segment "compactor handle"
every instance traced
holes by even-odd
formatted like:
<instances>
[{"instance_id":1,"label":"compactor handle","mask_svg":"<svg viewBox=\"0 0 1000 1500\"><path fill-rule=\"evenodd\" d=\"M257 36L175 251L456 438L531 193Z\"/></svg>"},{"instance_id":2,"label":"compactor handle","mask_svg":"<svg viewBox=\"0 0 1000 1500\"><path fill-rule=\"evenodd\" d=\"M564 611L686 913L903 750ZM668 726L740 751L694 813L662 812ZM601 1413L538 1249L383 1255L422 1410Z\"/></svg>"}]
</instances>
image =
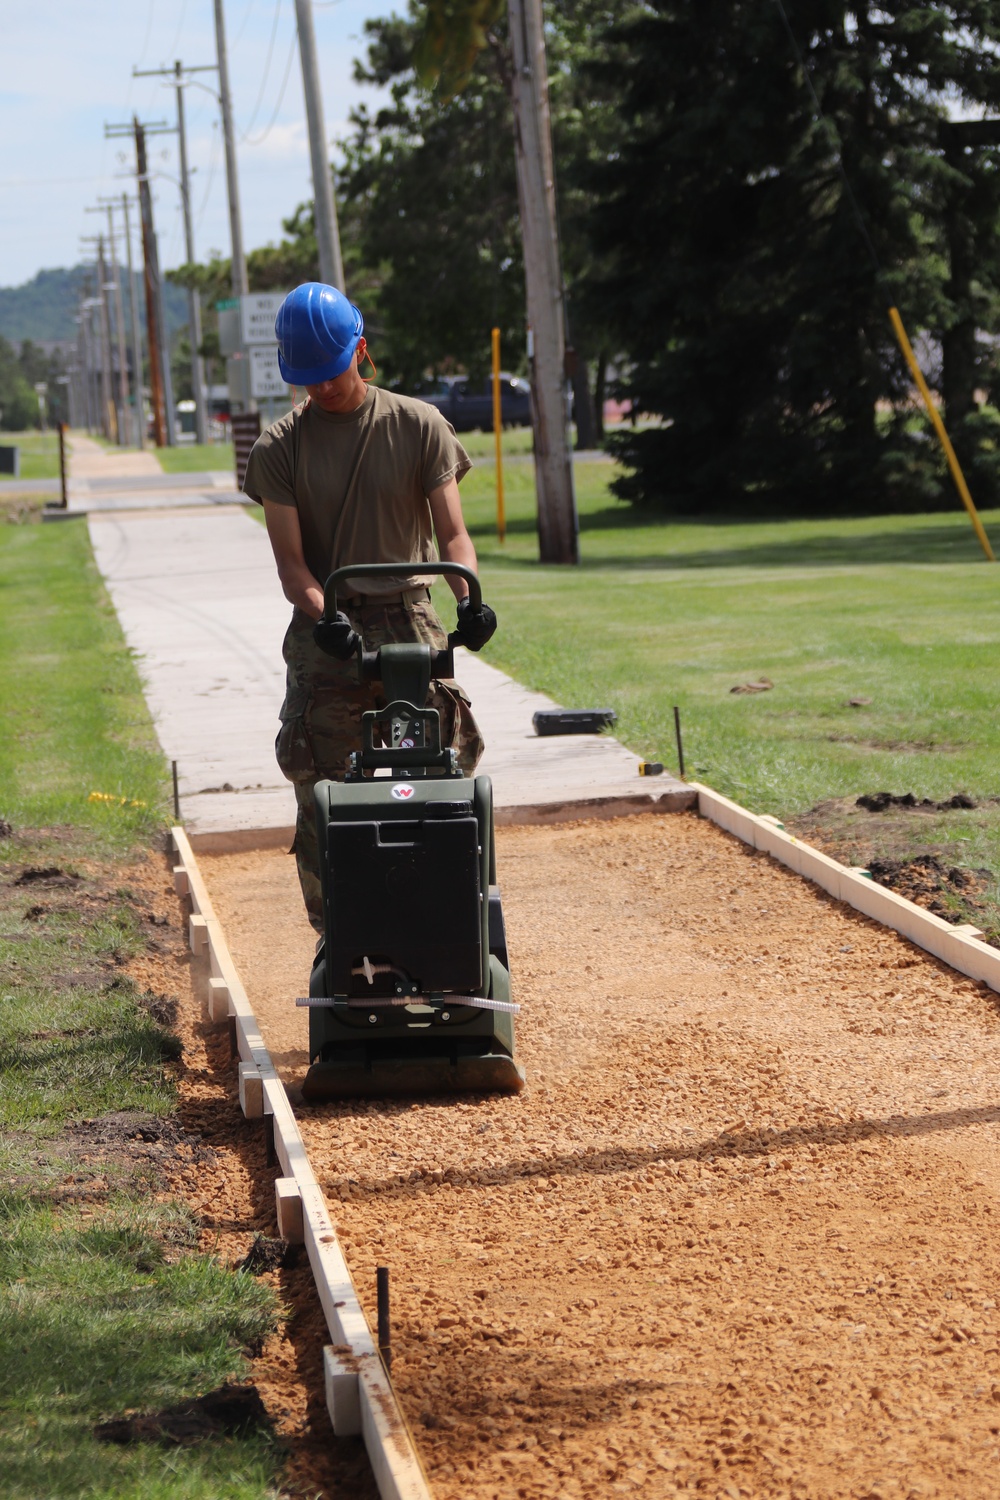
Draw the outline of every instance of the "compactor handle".
<instances>
[{"instance_id":1,"label":"compactor handle","mask_svg":"<svg viewBox=\"0 0 1000 1500\"><path fill-rule=\"evenodd\" d=\"M394 577L433 574L464 577L469 586L469 597L472 610L478 612L482 604L481 586L478 577L468 566L453 562L423 562L418 564L410 563L373 563L341 567L330 574L324 585L324 618L332 620L338 608L337 599L337 585L347 578L376 577ZM372 603L378 603L378 595L372 595Z\"/></svg>"}]
</instances>

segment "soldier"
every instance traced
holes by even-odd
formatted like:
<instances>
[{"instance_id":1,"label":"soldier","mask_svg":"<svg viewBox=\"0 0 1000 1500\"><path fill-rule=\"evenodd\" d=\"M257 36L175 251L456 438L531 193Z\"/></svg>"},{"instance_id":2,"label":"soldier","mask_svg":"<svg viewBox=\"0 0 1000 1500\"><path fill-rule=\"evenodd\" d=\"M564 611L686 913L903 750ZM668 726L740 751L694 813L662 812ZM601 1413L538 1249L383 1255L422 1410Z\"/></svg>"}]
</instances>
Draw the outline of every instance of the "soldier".
<instances>
[{"instance_id":1,"label":"soldier","mask_svg":"<svg viewBox=\"0 0 1000 1500\"><path fill-rule=\"evenodd\" d=\"M249 497L262 505L283 592L295 609L282 646L288 674L275 751L281 771L296 786L297 814L294 848L301 887L311 924L321 934L323 921L313 788L320 779L343 779L347 754L361 748L361 714L384 703L371 685L359 683L353 652L355 631L369 651L391 642L423 641L439 650L447 645L447 634L430 601L427 577L347 580L349 591L334 619L316 627L324 611L323 581L339 566L377 562L427 562L435 559L435 536L441 559L476 567L476 553L463 519L458 485L472 464L452 427L432 405L374 387L361 312L333 287L306 282L284 298L275 322L280 372L288 384L305 387L308 399L265 430L251 452L243 488ZM432 681L428 703L441 713L442 744L455 747L463 774L472 775L484 743L467 698L455 681ZM488 606L473 612L464 579L448 578L457 601L457 632L465 644L477 650L493 635L497 618ZM367 358L372 376L360 374Z\"/></svg>"}]
</instances>

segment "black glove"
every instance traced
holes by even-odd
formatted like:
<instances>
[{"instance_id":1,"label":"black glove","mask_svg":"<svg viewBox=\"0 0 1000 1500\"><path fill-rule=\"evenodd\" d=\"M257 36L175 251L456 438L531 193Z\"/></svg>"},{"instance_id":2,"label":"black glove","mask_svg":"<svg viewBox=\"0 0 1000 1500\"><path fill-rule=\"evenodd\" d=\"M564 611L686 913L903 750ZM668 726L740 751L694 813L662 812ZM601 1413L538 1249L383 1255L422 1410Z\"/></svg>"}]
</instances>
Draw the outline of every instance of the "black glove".
<instances>
[{"instance_id":1,"label":"black glove","mask_svg":"<svg viewBox=\"0 0 1000 1500\"><path fill-rule=\"evenodd\" d=\"M490 640L497 628L497 618L494 611L483 602L478 610L473 610L470 599L467 597L459 601L457 608L457 633L463 646L472 651L477 652Z\"/></svg>"},{"instance_id":2,"label":"black glove","mask_svg":"<svg viewBox=\"0 0 1000 1500\"><path fill-rule=\"evenodd\" d=\"M345 662L356 653L360 638L353 628L347 615L338 610L331 620L323 617L316 622L313 632L313 639L317 646L327 654Z\"/></svg>"}]
</instances>

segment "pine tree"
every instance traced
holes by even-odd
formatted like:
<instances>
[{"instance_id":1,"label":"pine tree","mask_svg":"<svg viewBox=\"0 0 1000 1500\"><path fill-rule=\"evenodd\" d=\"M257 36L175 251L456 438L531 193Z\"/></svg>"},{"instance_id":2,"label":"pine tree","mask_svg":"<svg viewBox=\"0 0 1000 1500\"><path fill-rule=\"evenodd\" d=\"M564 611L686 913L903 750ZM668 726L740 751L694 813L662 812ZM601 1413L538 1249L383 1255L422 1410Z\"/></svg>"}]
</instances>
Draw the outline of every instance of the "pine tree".
<instances>
[{"instance_id":1,"label":"pine tree","mask_svg":"<svg viewBox=\"0 0 1000 1500\"><path fill-rule=\"evenodd\" d=\"M639 14L608 34L609 58L599 71L620 80L627 133L619 155L599 165L592 234L609 267L598 285L629 363L623 389L637 411L658 417L662 424L624 434L618 448L630 471L618 486L625 497L679 511L912 509L941 504L941 464L908 407L909 382L885 313L896 302L910 328L944 332L959 315L948 297L946 207L960 174L943 159L940 128L947 99L997 106L1000 96L993 56L982 48L1000 37L1000 4L844 6L835 0L785 0L791 42L778 0L653 0ZM797 57L797 46L820 104L818 115ZM997 267L980 267L992 285ZM992 225L997 211L979 205Z\"/></svg>"}]
</instances>

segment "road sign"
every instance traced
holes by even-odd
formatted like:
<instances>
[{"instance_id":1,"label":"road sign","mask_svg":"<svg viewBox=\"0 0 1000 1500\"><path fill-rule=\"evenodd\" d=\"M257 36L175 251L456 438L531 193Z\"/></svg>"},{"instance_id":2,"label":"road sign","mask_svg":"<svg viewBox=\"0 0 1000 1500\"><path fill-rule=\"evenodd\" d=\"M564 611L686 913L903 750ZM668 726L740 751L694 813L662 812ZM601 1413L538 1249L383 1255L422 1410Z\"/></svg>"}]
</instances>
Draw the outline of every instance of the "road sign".
<instances>
[{"instance_id":1,"label":"road sign","mask_svg":"<svg viewBox=\"0 0 1000 1500\"><path fill-rule=\"evenodd\" d=\"M241 335L239 303L236 299L232 299L232 307L220 307L218 311L218 334L221 354L226 357L242 352L243 346Z\"/></svg>"},{"instance_id":2,"label":"road sign","mask_svg":"<svg viewBox=\"0 0 1000 1500\"><path fill-rule=\"evenodd\" d=\"M244 355L237 357L229 357L226 361L226 380L231 404L235 407L245 407L251 399L249 376L249 359Z\"/></svg>"},{"instance_id":3,"label":"road sign","mask_svg":"<svg viewBox=\"0 0 1000 1500\"><path fill-rule=\"evenodd\" d=\"M288 388L279 371L276 345L266 346L258 344L248 348L250 371L250 394L255 399L286 396Z\"/></svg>"},{"instance_id":4,"label":"road sign","mask_svg":"<svg viewBox=\"0 0 1000 1500\"><path fill-rule=\"evenodd\" d=\"M246 295L240 298L241 326L243 344L250 346L260 344L275 344L274 326L276 314L286 294L282 292L267 292Z\"/></svg>"}]
</instances>

